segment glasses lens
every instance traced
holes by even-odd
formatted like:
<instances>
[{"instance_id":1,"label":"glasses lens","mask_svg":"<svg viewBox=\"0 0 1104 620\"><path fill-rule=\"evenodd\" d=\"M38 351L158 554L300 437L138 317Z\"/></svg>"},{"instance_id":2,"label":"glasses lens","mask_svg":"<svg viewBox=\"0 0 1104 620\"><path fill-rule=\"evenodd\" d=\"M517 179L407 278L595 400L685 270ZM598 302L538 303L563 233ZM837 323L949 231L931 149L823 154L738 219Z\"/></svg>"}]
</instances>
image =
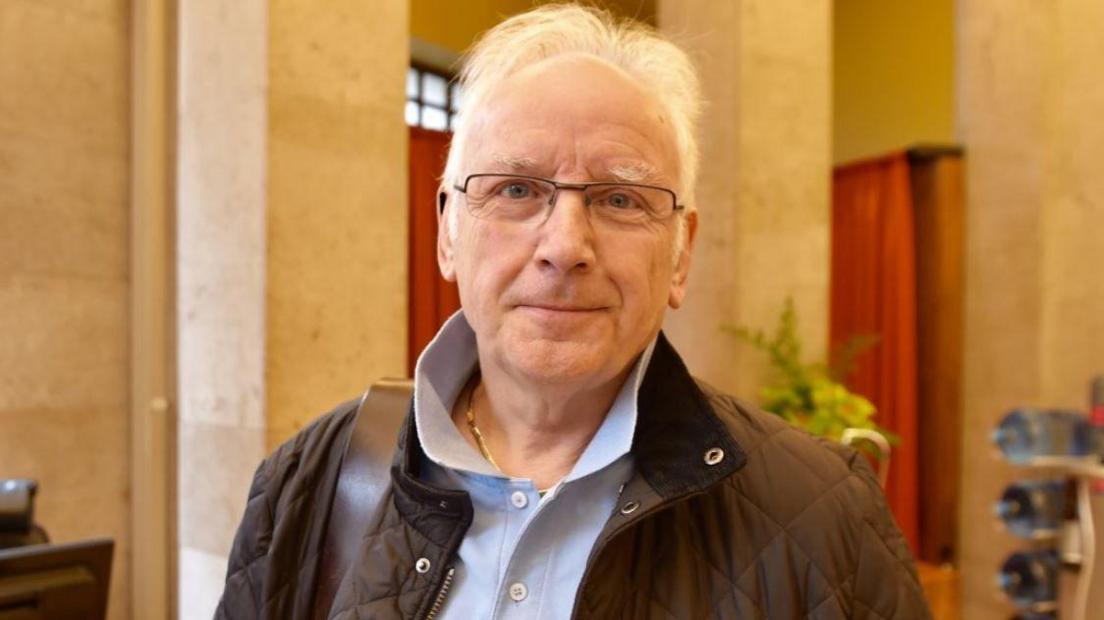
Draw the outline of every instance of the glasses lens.
<instances>
[{"instance_id":1,"label":"glasses lens","mask_svg":"<svg viewBox=\"0 0 1104 620\"><path fill-rule=\"evenodd\" d=\"M467 187L468 207L472 214L478 217L492 217L497 219L518 220L528 219L540 213L550 201L555 189L551 183L534 179L505 175L474 175L468 179Z\"/></svg>"},{"instance_id":2,"label":"glasses lens","mask_svg":"<svg viewBox=\"0 0 1104 620\"><path fill-rule=\"evenodd\" d=\"M665 219L673 212L675 198L670 192L658 188L629 184L601 184L588 187L588 194L592 210L601 217L613 221L631 223L642 222L651 219Z\"/></svg>"}]
</instances>

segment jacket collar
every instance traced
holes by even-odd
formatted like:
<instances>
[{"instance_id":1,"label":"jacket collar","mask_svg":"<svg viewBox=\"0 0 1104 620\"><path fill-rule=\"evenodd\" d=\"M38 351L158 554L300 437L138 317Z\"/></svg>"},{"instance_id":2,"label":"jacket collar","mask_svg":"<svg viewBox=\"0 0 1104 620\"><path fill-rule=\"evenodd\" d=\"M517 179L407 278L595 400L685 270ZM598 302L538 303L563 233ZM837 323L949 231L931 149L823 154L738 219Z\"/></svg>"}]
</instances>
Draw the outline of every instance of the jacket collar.
<instances>
[{"instance_id":1,"label":"jacket collar","mask_svg":"<svg viewBox=\"0 0 1104 620\"><path fill-rule=\"evenodd\" d=\"M746 463L746 454L727 429L662 331L658 338L652 360L644 377L640 394L640 408L633 448L637 470L660 497L666 500L700 491L734 473Z\"/></svg>"}]
</instances>

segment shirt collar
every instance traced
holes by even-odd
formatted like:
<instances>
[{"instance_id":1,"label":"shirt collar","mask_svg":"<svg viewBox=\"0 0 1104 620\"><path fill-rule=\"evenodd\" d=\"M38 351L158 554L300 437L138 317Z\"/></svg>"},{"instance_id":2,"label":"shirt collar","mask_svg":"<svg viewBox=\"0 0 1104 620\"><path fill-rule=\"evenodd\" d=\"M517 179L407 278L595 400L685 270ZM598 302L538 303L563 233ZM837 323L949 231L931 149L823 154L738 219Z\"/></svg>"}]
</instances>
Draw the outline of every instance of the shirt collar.
<instances>
[{"instance_id":1,"label":"shirt collar","mask_svg":"<svg viewBox=\"0 0 1104 620\"><path fill-rule=\"evenodd\" d=\"M450 417L453 405L478 362L475 335L462 312L458 312L449 318L420 356L415 367L414 414L418 439L425 455L440 466L484 475L501 476L461 435ZM571 481L601 470L631 450L637 422L639 390L655 346L654 338L636 362L600 427L564 481Z\"/></svg>"}]
</instances>

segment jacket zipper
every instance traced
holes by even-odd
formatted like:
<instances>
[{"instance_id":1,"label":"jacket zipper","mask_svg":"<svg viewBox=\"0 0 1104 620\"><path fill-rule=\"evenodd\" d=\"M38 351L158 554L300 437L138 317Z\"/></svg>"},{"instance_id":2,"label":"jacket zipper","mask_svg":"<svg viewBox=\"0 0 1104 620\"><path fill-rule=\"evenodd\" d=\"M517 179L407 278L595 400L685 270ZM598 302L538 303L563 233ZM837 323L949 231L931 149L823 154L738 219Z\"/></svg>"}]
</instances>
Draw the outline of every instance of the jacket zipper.
<instances>
[{"instance_id":1,"label":"jacket zipper","mask_svg":"<svg viewBox=\"0 0 1104 620\"><path fill-rule=\"evenodd\" d=\"M449 567L442 584L430 609L423 620L433 620L440 611L449 591L454 577L455 567Z\"/></svg>"}]
</instances>

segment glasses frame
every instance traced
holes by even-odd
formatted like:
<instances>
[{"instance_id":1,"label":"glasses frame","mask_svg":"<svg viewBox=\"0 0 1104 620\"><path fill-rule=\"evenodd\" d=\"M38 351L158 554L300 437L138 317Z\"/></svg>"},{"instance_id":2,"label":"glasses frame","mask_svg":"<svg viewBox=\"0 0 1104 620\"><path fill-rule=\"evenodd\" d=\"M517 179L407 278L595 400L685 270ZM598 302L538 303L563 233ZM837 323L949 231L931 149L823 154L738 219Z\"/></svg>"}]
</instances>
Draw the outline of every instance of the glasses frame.
<instances>
[{"instance_id":1,"label":"glasses frame","mask_svg":"<svg viewBox=\"0 0 1104 620\"><path fill-rule=\"evenodd\" d=\"M556 204L560 190L582 191L587 201L586 203L589 207L589 198L586 191L592 186L621 186L642 188L663 191L671 196L673 207L671 213L664 217L657 217L649 213L652 218L658 221L664 221L685 209L685 205L680 204L676 193L672 189L654 185L630 182L612 181L600 181L577 183L567 183L541 177L521 174L499 173L477 173L466 176L463 184L453 184L453 189L468 196L467 188L473 178L500 177L516 178L547 183L555 188L549 202L550 207Z\"/></svg>"}]
</instances>

